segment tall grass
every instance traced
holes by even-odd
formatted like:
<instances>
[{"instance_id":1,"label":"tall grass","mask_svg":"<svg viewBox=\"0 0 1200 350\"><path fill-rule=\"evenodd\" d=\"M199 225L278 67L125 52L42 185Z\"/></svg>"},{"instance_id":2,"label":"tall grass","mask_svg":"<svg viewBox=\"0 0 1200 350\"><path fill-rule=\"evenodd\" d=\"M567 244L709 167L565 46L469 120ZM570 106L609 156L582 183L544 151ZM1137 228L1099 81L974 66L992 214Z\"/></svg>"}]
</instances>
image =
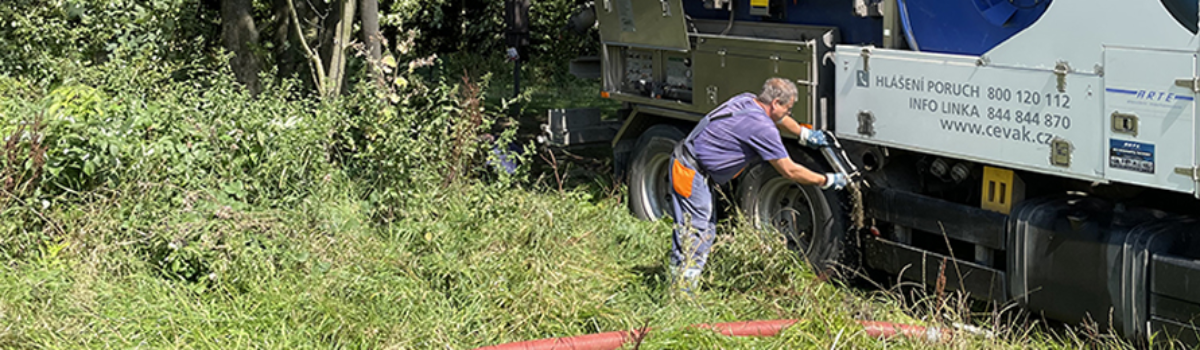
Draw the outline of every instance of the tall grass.
<instances>
[{"instance_id":1,"label":"tall grass","mask_svg":"<svg viewBox=\"0 0 1200 350\"><path fill-rule=\"evenodd\" d=\"M370 208L354 195L361 189L348 179L334 179L316 195L288 209L253 208L222 213L216 205L194 216L155 206L154 196L134 195L41 213L67 227L67 234L41 248L36 259L7 262L0 276L0 348L151 347L220 348L329 348L462 349L505 342L648 327L654 328L641 349L718 348L927 348L933 344L910 340L874 340L859 331L855 318L938 324L915 319L891 293L867 293L820 282L778 241L764 240L740 227L727 227L733 234L720 237L701 291L693 297L673 293L667 285L664 262L669 243L669 224L637 222L615 198L590 199L577 190L565 193L515 189L494 190L480 184L450 188L436 200L410 206L406 218L385 226L371 225ZM194 281L162 274L163 261L139 252L152 242L112 240L130 227L149 231L146 236L193 237L186 245L216 244L211 272ZM804 320L775 338L733 339L685 326L696 323L781 318ZM1084 341L1062 344L1018 330L996 339L963 337L941 348L1077 347Z\"/></svg>"},{"instance_id":2,"label":"tall grass","mask_svg":"<svg viewBox=\"0 0 1200 350\"><path fill-rule=\"evenodd\" d=\"M430 82L402 103L383 103L370 91L331 103L315 103L279 85L252 99L221 75L203 82L127 88L103 83L52 89L0 90L0 106L10 153L27 155L50 139L43 167L62 165L27 192L5 191L0 212L0 348L309 348L462 349L513 341L650 327L640 349L747 348L1030 348L1123 347L1122 343L1081 333L1051 336L1010 321L1006 313L980 316L949 294L908 298L899 290L872 293L819 281L783 243L735 221L724 223L699 292L693 297L672 292L664 265L670 244L670 222L640 222L627 214L622 193L603 173L565 170L549 182L498 173L483 165L490 145L477 140L498 117L480 89L465 95L456 83ZM903 339L879 340L866 336L855 323L859 318L943 326L957 321L998 330L994 339L963 335L943 345ZM726 338L687 324L782 318L803 320L776 338ZM5 162L6 174L33 174L34 160L17 157ZM42 116L56 120L38 131L20 127Z\"/></svg>"},{"instance_id":3,"label":"tall grass","mask_svg":"<svg viewBox=\"0 0 1200 350\"><path fill-rule=\"evenodd\" d=\"M409 218L383 227L371 226L369 208L352 194L359 190L350 180L336 179L316 196L288 209L251 209L223 214L214 206L196 217L152 207L152 196L136 196L44 213L69 228L69 234L43 248L36 259L9 262L0 275L1 347L58 348L99 347L272 348L464 348L529 339L648 327L654 328L641 349L716 348L927 348L931 344L904 340L878 341L859 333L855 318L917 322L891 294L867 294L817 281L783 245L732 227L738 233L720 238L701 292L692 298L670 292L662 262L669 247L668 224L635 221L615 198L593 200L575 190L566 194L515 189L489 190L484 184L451 188L435 201L408 206ZM196 282L162 275L161 262L138 252L143 242L106 240L125 227L157 228L174 237L195 230L209 237L228 236L212 271ZM778 318L805 319L775 339L732 339L684 326L695 323ZM1038 335L1019 332L1002 339L962 338L945 348L1076 347L1037 340ZM203 237L190 244L208 245Z\"/></svg>"}]
</instances>

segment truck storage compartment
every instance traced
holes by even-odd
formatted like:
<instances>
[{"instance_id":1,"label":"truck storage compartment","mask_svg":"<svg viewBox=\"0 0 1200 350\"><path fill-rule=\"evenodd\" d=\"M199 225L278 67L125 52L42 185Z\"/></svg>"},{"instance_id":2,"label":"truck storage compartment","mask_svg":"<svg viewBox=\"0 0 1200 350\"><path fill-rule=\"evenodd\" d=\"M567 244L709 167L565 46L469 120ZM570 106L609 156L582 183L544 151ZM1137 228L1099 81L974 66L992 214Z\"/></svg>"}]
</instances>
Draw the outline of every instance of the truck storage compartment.
<instances>
[{"instance_id":1,"label":"truck storage compartment","mask_svg":"<svg viewBox=\"0 0 1200 350\"><path fill-rule=\"evenodd\" d=\"M734 38L711 35L698 35L694 56L695 70L706 72L694 78L697 95L694 99L694 104L710 110L732 97L745 92L757 93L762 90L763 82L772 77L785 77L797 83L798 97L793 110L801 123L811 123L805 111L811 110L814 104L816 81L816 50L814 42L796 42L741 38Z\"/></svg>"},{"instance_id":2,"label":"truck storage compartment","mask_svg":"<svg viewBox=\"0 0 1200 350\"><path fill-rule=\"evenodd\" d=\"M1008 274L1011 295L1021 304L1050 318L1071 321L1093 321L1104 331L1111 329L1131 339L1147 339L1153 333L1163 333L1193 345L1198 344L1200 329L1195 326L1200 316L1200 261L1190 258L1198 248L1193 237L1200 229L1196 220L1167 217L1163 212L1115 205L1095 198L1071 196L1030 200L1019 205L1010 218Z\"/></svg>"},{"instance_id":3,"label":"truck storage compartment","mask_svg":"<svg viewBox=\"0 0 1200 350\"><path fill-rule=\"evenodd\" d=\"M690 47L686 26L686 17L680 0L645 1L641 0L610 0L597 2L595 11L599 25L601 40L604 44L680 51L687 51Z\"/></svg>"},{"instance_id":4,"label":"truck storage compartment","mask_svg":"<svg viewBox=\"0 0 1200 350\"><path fill-rule=\"evenodd\" d=\"M1103 181L1105 159L1098 150L1104 147L1101 95L1095 91L1102 83L1100 76L1079 74L1057 74L1051 71L984 65L976 57L847 46L836 47L836 74L835 101L837 136L841 139L976 162L993 166L1090 181Z\"/></svg>"},{"instance_id":5,"label":"truck storage compartment","mask_svg":"<svg viewBox=\"0 0 1200 350\"><path fill-rule=\"evenodd\" d=\"M833 77L833 63L823 64L818 59L832 50L832 43L838 39L837 31L832 28L757 23L740 25L721 36L726 24L713 21L698 20L691 23L690 50L683 51L619 42L606 42L603 53L604 75L604 91L617 100L704 115L729 98L745 92L757 93L768 78L779 77L791 80L797 84L799 95L793 109L793 116L797 121L825 127L829 118L833 83L821 84L820 76Z\"/></svg>"},{"instance_id":6,"label":"truck storage compartment","mask_svg":"<svg viewBox=\"0 0 1200 350\"><path fill-rule=\"evenodd\" d=\"M1144 278L1126 278L1131 269L1145 271L1145 267L1130 266L1137 248L1126 248L1126 239L1141 234L1132 232L1137 225L1154 220L1160 215L1153 211L1129 209L1096 198L1069 196L1026 201L1015 208L1010 220L1010 233L1008 254L1010 294L1020 303L1050 318L1075 322L1082 321L1095 321L1102 330L1114 329L1128 335L1135 327L1136 322L1127 291L1144 290Z\"/></svg>"},{"instance_id":7,"label":"truck storage compartment","mask_svg":"<svg viewBox=\"0 0 1200 350\"><path fill-rule=\"evenodd\" d=\"M1160 253L1153 254L1149 274L1151 279L1149 298L1149 332L1160 339L1165 335L1172 337L1192 346L1200 345L1200 260L1195 259L1199 248L1195 236L1200 230L1200 224L1192 221L1164 225L1159 231L1157 249Z\"/></svg>"}]
</instances>

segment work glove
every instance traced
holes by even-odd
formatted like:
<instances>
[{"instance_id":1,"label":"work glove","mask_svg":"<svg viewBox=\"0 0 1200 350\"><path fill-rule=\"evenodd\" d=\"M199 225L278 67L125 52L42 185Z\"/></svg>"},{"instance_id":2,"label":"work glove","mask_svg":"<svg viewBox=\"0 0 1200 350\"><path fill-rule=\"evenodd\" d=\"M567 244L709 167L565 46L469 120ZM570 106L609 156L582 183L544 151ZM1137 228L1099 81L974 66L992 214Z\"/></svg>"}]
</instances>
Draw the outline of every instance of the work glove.
<instances>
[{"instance_id":1,"label":"work glove","mask_svg":"<svg viewBox=\"0 0 1200 350\"><path fill-rule=\"evenodd\" d=\"M825 147L829 146L829 139L824 131L815 130L805 127L801 127L801 131L799 137L799 143L804 146L815 148Z\"/></svg>"},{"instance_id":2,"label":"work glove","mask_svg":"<svg viewBox=\"0 0 1200 350\"><path fill-rule=\"evenodd\" d=\"M832 188L836 190L840 190L847 186L849 181L848 177L846 175L839 173L826 173L825 175L826 181L821 187L822 190Z\"/></svg>"}]
</instances>

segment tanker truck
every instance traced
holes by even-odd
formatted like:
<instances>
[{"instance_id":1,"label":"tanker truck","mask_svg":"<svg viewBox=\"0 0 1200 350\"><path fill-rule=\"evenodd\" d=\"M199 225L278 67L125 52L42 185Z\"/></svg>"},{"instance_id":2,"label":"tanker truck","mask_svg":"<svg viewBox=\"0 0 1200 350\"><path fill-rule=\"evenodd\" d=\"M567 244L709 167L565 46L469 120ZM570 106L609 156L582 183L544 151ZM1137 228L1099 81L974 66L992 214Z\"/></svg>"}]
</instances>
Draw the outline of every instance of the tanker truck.
<instances>
[{"instance_id":1,"label":"tanker truck","mask_svg":"<svg viewBox=\"0 0 1200 350\"><path fill-rule=\"evenodd\" d=\"M1167 336L1192 345L1200 344L1200 190L1199 127L1195 113L1200 87L1197 0L593 0L592 7L601 38L602 97L622 102L620 121L611 136L616 168L627 184L631 212L641 219L654 220L669 212L668 160L674 146L706 113L737 93L756 92L769 76L794 80L800 91L791 116L799 122L833 133L841 142L836 158L786 141L793 160L819 172L834 171L840 157L859 179L859 196L789 182L765 164L749 170L727 189L728 202L758 227L780 233L815 266L855 266L930 285L943 277L946 289L962 291L974 299L1021 306L1042 317L1069 322L1092 322L1138 343Z\"/></svg>"}]
</instances>

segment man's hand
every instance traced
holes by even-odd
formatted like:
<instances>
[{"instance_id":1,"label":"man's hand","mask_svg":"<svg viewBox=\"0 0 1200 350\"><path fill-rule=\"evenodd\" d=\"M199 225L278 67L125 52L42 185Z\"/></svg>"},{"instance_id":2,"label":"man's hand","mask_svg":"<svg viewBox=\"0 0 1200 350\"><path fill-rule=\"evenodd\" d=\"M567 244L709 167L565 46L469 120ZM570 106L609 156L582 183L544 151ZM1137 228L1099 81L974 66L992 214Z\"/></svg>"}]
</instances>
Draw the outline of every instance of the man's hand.
<instances>
[{"instance_id":1,"label":"man's hand","mask_svg":"<svg viewBox=\"0 0 1200 350\"><path fill-rule=\"evenodd\" d=\"M847 186L849 181L848 177L846 175L839 173L825 173L826 182L821 186L821 189L828 189L832 187L836 190L840 190Z\"/></svg>"},{"instance_id":2,"label":"man's hand","mask_svg":"<svg viewBox=\"0 0 1200 350\"><path fill-rule=\"evenodd\" d=\"M824 131L814 130L805 127L801 127L801 131L799 137L800 144L808 147L815 148L825 147L829 146L829 141Z\"/></svg>"}]
</instances>

